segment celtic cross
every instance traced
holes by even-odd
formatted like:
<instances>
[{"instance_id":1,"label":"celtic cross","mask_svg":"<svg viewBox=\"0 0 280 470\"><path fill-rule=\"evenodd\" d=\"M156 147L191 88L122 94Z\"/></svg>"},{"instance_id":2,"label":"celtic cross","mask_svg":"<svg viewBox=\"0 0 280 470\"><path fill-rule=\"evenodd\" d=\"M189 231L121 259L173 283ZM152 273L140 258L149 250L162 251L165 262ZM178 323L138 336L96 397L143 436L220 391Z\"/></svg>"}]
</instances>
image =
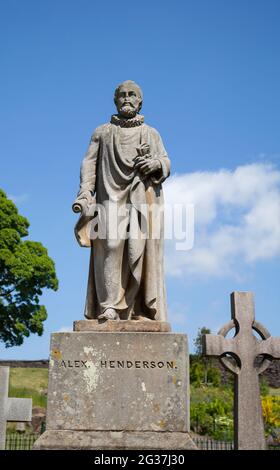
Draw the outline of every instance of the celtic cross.
<instances>
[{"instance_id":1,"label":"celtic cross","mask_svg":"<svg viewBox=\"0 0 280 470\"><path fill-rule=\"evenodd\" d=\"M203 353L207 356L218 356L224 367L233 373L235 378L234 397L234 421L235 449L241 450L258 449L266 449L258 375L268 367L272 359L280 359L280 338L274 337L259 323L255 319L253 294L249 292L233 292L231 296L231 312L232 320L222 328L217 335L208 334L203 336ZM232 339L225 336L235 327L235 335ZM260 339L255 338L254 331L259 335ZM256 360L257 356L261 358L260 363Z\"/></svg>"}]
</instances>

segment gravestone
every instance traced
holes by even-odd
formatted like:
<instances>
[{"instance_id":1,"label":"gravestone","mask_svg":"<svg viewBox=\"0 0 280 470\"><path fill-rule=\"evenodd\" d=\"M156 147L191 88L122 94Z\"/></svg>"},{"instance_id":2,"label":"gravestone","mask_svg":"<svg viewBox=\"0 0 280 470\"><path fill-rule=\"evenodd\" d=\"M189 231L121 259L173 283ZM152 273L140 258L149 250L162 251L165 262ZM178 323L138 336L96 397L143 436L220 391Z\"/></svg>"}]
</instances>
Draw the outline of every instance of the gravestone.
<instances>
[{"instance_id":1,"label":"gravestone","mask_svg":"<svg viewBox=\"0 0 280 470\"><path fill-rule=\"evenodd\" d=\"M7 421L22 422L31 421L32 417L32 399L26 398L8 398L9 380L9 367L0 367L0 449L5 449L6 433L6 425Z\"/></svg>"},{"instance_id":2,"label":"gravestone","mask_svg":"<svg viewBox=\"0 0 280 470\"><path fill-rule=\"evenodd\" d=\"M269 366L272 359L280 359L280 338L271 337L267 329L255 320L253 294L249 292L233 292L231 296L231 312L232 320L221 329L217 335L203 335L203 353L208 356L219 357L223 365L234 374L235 379L234 394L234 437L236 450L262 450L266 448L258 375ZM231 339L226 338L227 333L235 327L235 336ZM256 363L256 357L262 357L261 362ZM255 338L254 331L259 335L260 339Z\"/></svg>"}]
</instances>

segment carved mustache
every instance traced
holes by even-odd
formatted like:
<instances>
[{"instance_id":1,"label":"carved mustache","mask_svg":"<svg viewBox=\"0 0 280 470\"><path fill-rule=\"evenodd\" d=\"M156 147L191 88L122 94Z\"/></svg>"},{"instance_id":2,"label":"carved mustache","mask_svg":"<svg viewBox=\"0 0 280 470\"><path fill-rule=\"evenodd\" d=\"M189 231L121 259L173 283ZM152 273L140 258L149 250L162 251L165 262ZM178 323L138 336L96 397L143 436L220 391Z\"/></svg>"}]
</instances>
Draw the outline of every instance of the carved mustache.
<instances>
[{"instance_id":1,"label":"carved mustache","mask_svg":"<svg viewBox=\"0 0 280 470\"><path fill-rule=\"evenodd\" d=\"M126 107L127 106L131 106L129 107L135 108L134 104L130 102L124 102L121 107L122 108Z\"/></svg>"}]
</instances>

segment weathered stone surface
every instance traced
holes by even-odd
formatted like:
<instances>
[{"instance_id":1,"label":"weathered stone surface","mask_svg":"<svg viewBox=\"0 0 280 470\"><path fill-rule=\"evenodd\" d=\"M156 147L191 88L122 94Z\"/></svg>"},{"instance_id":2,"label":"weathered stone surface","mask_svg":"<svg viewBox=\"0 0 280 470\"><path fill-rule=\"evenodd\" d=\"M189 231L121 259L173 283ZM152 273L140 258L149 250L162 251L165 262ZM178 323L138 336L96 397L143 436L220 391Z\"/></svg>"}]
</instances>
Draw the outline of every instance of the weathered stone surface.
<instances>
[{"instance_id":1,"label":"weathered stone surface","mask_svg":"<svg viewBox=\"0 0 280 470\"><path fill-rule=\"evenodd\" d=\"M80 168L80 188L76 199L72 207L75 212L80 212L81 216L76 224L75 232L79 245L91 247L91 255L85 311L85 317L89 319L128 320L136 316L143 316L149 319L167 321L167 315L164 272L164 220L163 213L164 205L162 184L170 174L170 162L158 131L144 123L144 116L139 114L142 106L143 94L139 86L129 79L118 86L114 94L114 100L118 113L112 116L110 122L97 128L92 136L89 146Z\"/></svg>"},{"instance_id":2,"label":"weathered stone surface","mask_svg":"<svg viewBox=\"0 0 280 470\"><path fill-rule=\"evenodd\" d=\"M112 320L108 320L104 322L101 322L97 320L80 320L74 322L73 327L74 331L94 331L117 332L170 332L171 328L170 324L166 322L157 321L153 321L143 320L145 321L127 320L118 321Z\"/></svg>"},{"instance_id":3,"label":"weathered stone surface","mask_svg":"<svg viewBox=\"0 0 280 470\"><path fill-rule=\"evenodd\" d=\"M185 432L189 430L189 409L188 362L187 339L185 335L169 333L132 333L74 332L52 334L48 397L47 430L141 431L161 431Z\"/></svg>"},{"instance_id":4,"label":"weathered stone surface","mask_svg":"<svg viewBox=\"0 0 280 470\"><path fill-rule=\"evenodd\" d=\"M46 419L46 409L42 407L34 407L32 411L32 426L33 432L38 433L40 433L42 428L42 425L45 423Z\"/></svg>"},{"instance_id":5,"label":"weathered stone surface","mask_svg":"<svg viewBox=\"0 0 280 470\"><path fill-rule=\"evenodd\" d=\"M217 335L205 335L203 339L204 355L219 357L223 365L235 375L234 419L235 435L235 450L261 450L266 448L258 376L262 372L269 366L271 358L280 359L280 338L272 338L266 328L255 320L253 294L249 292L235 292L231 294L232 320L219 331ZM236 331L234 338L230 339L225 337L233 327ZM261 341L254 336L253 330L259 334ZM262 361L255 361L258 356L262 356Z\"/></svg>"},{"instance_id":6,"label":"weathered stone surface","mask_svg":"<svg viewBox=\"0 0 280 470\"><path fill-rule=\"evenodd\" d=\"M9 367L0 367L0 449L5 449L6 427L6 421L31 421L32 411L32 399L16 398L8 398L9 380Z\"/></svg>"},{"instance_id":7,"label":"weathered stone surface","mask_svg":"<svg viewBox=\"0 0 280 470\"><path fill-rule=\"evenodd\" d=\"M125 431L117 431L113 432L107 431L55 431L46 431L36 442L34 446L34 450L63 450L61 449L75 450L132 450L197 450L197 448L187 432L167 432L161 433L157 432Z\"/></svg>"}]
</instances>

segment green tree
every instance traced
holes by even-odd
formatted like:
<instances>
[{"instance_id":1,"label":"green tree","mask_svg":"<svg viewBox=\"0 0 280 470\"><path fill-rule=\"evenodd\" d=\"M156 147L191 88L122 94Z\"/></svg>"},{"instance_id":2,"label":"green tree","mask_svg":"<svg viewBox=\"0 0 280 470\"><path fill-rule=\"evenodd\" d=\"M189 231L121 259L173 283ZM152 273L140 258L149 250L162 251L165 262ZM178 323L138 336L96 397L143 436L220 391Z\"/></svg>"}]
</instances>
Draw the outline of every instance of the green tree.
<instances>
[{"instance_id":1,"label":"green tree","mask_svg":"<svg viewBox=\"0 0 280 470\"><path fill-rule=\"evenodd\" d=\"M212 333L210 332L212 331L208 328L205 327L199 328L197 335L194 341L195 351L196 355L198 356L202 356L202 339L203 335Z\"/></svg>"},{"instance_id":2,"label":"green tree","mask_svg":"<svg viewBox=\"0 0 280 470\"><path fill-rule=\"evenodd\" d=\"M194 432L201 434L207 434L215 439L232 440L233 436L233 392L230 388L200 386L202 387L191 386L191 404L190 408L191 428Z\"/></svg>"},{"instance_id":3,"label":"green tree","mask_svg":"<svg viewBox=\"0 0 280 470\"><path fill-rule=\"evenodd\" d=\"M211 330L210 330L204 326L198 330L197 335L194 341L195 350L195 354L197 359L200 364L200 368L197 366L196 372L200 371L201 382L204 382L206 384L210 382L214 385L218 385L220 382L221 375L218 369L215 365L213 360L209 357L203 356L202 345L202 339L203 335L207 335L211 333ZM197 374L197 379L199 378L199 374ZM203 373L203 378L201 377Z\"/></svg>"},{"instance_id":4,"label":"green tree","mask_svg":"<svg viewBox=\"0 0 280 470\"><path fill-rule=\"evenodd\" d=\"M28 240L22 241L28 234L29 221L19 214L17 208L13 202L8 199L4 191L0 189L0 340L8 347L22 344L24 339L32 333L43 334L43 323L47 317L47 312L45 306L38 304L43 288L57 290L58 286L54 263L48 255L47 250L41 243Z\"/></svg>"}]
</instances>

